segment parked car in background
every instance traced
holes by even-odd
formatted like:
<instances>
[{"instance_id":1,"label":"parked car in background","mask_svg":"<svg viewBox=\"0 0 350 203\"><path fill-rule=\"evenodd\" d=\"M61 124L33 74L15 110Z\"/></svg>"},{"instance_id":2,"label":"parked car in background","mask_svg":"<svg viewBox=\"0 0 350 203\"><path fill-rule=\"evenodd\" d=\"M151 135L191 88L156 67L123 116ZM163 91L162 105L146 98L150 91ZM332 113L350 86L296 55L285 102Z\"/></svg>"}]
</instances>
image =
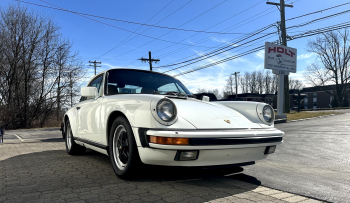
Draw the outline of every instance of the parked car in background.
<instances>
[{"instance_id":1,"label":"parked car in background","mask_svg":"<svg viewBox=\"0 0 350 203\"><path fill-rule=\"evenodd\" d=\"M274 127L274 112L271 106L264 103L236 101L225 101L209 102L196 99L182 83L177 79L165 74L141 70L125 69L111 69L102 72L93 77L86 87L81 88L81 101L66 112L63 119L67 153L72 155L83 153L86 147L110 156L111 162L115 173L122 178L129 178L139 171L142 164L173 166L208 166L245 165L254 164L256 160L263 159L275 151L276 145L281 144L284 133Z\"/></svg>"}]
</instances>

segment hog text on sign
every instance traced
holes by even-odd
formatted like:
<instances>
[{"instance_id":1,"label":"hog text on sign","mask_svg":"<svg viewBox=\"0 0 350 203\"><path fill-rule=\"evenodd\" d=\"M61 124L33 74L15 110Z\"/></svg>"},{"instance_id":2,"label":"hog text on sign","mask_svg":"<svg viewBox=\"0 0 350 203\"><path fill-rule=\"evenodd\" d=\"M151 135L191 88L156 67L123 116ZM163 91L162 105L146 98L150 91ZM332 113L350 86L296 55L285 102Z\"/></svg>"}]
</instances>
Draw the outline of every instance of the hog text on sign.
<instances>
[{"instance_id":1,"label":"hog text on sign","mask_svg":"<svg viewBox=\"0 0 350 203\"><path fill-rule=\"evenodd\" d=\"M293 48L266 42L265 45L265 69L283 70L284 71L291 72L295 73L297 68L297 50Z\"/></svg>"}]
</instances>

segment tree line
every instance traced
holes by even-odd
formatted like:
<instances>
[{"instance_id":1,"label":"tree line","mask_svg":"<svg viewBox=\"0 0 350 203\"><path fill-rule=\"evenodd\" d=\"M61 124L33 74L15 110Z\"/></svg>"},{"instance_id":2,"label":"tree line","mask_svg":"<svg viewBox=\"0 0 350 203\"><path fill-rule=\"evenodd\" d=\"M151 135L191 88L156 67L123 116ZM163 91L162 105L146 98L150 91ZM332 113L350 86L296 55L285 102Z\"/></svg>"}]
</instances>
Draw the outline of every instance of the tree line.
<instances>
[{"instance_id":1,"label":"tree line","mask_svg":"<svg viewBox=\"0 0 350 203\"><path fill-rule=\"evenodd\" d=\"M232 75L227 79L227 83L223 90L223 98L227 98L228 95L236 94L235 87L238 86L238 92L242 93L246 93L269 94L274 94L277 92L278 82L278 77L271 72L271 70L255 70L251 72L246 72L243 74L237 76L237 85L234 76ZM302 82L296 79L289 78L289 89L302 89L303 85Z\"/></svg>"},{"instance_id":2,"label":"tree line","mask_svg":"<svg viewBox=\"0 0 350 203\"><path fill-rule=\"evenodd\" d=\"M0 125L5 128L11 129L44 126L49 119L61 120L61 107L72 106L79 91L78 87L84 68L76 52L72 51L72 43L61 35L59 26L49 17L29 10L25 7L17 5L10 5L6 8L0 8L0 107Z\"/></svg>"},{"instance_id":3,"label":"tree line","mask_svg":"<svg viewBox=\"0 0 350 203\"><path fill-rule=\"evenodd\" d=\"M278 84L278 78L276 75L272 74L271 70L256 70L251 72L246 72L237 76L237 85L236 83L234 75L230 75L226 81L226 84L223 89L221 95L218 89L208 90L201 88L197 89L197 93L214 93L217 98L227 99L229 95L236 95L236 84L239 94L246 93L269 94L275 94L277 90ZM300 80L296 79L289 78L289 89L303 89L303 84Z\"/></svg>"}]
</instances>

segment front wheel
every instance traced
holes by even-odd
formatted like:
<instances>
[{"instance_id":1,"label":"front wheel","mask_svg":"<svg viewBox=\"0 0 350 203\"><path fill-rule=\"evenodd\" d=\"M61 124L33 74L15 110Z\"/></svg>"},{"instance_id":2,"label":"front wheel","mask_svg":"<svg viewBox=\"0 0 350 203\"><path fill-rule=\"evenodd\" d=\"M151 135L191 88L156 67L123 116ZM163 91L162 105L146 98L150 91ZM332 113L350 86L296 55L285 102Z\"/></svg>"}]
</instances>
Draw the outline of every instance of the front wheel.
<instances>
[{"instance_id":1,"label":"front wheel","mask_svg":"<svg viewBox=\"0 0 350 203\"><path fill-rule=\"evenodd\" d=\"M141 164L134 136L130 125L127 120L123 117L119 117L114 120L110 133L109 138L109 153L111 160L113 168L117 176L124 179L127 179L135 177L138 168Z\"/></svg>"},{"instance_id":2,"label":"front wheel","mask_svg":"<svg viewBox=\"0 0 350 203\"><path fill-rule=\"evenodd\" d=\"M65 138L66 150L68 154L72 155L83 154L86 150L86 148L75 143L74 139L73 138L73 134L71 128L71 126L69 120L67 122L65 133Z\"/></svg>"}]
</instances>

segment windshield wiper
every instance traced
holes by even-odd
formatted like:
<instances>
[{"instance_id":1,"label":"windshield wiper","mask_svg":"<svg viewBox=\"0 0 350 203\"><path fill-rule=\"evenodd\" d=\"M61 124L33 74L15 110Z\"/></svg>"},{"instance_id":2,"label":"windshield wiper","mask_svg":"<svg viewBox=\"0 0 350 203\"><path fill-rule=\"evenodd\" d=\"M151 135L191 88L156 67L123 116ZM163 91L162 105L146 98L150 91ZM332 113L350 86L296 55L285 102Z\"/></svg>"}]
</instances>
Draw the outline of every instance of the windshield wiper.
<instances>
[{"instance_id":1,"label":"windshield wiper","mask_svg":"<svg viewBox=\"0 0 350 203\"><path fill-rule=\"evenodd\" d=\"M174 91L167 91L169 92L163 91L154 91L153 95L154 94L162 94L167 95L180 96L185 97L189 96L187 94Z\"/></svg>"}]
</instances>

